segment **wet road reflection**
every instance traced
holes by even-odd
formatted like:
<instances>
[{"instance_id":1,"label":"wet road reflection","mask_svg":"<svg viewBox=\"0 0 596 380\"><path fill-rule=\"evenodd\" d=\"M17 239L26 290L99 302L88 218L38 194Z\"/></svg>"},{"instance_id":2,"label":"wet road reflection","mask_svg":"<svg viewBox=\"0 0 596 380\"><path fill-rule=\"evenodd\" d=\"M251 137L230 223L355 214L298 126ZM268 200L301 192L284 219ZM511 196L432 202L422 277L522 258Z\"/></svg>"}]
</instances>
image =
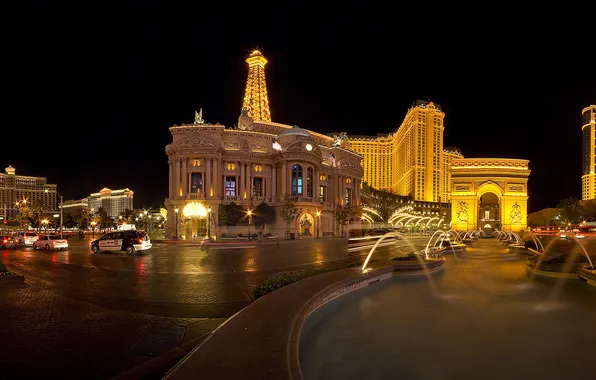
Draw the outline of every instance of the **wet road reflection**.
<instances>
[{"instance_id":1,"label":"wet road reflection","mask_svg":"<svg viewBox=\"0 0 596 380\"><path fill-rule=\"evenodd\" d=\"M152 249L128 256L123 252L103 252L96 254L90 253L88 240L71 239L67 250L61 251L34 250L30 247L2 251L2 261L15 271L25 275L27 280L70 297L115 309L175 316L229 316L252 301L252 289L260 282L275 273L306 268L318 267L348 260L355 260L368 251L348 252L346 240L340 239L303 240L294 242L280 242L280 247L270 243L258 245L254 248L201 251L198 245L169 245L156 243ZM396 247L381 248L375 254L375 258L387 258L401 248ZM422 247L426 241L422 238L416 238Z\"/></svg>"}]
</instances>

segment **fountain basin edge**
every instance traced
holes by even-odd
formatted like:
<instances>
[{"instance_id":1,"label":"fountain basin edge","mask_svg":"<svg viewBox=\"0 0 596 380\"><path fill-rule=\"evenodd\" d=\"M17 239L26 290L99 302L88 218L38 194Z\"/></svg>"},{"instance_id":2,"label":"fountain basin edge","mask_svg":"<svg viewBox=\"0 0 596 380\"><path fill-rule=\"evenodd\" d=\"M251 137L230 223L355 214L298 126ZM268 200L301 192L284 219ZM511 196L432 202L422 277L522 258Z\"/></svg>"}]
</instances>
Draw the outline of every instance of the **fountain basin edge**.
<instances>
[{"instance_id":1,"label":"fountain basin edge","mask_svg":"<svg viewBox=\"0 0 596 380\"><path fill-rule=\"evenodd\" d=\"M303 323L312 312L334 299L343 295L397 275L422 275L426 274L422 266L404 262L377 264L382 266L363 274L359 268L350 268L329 272L306 278L292 284L288 285L259 298L228 319L214 331L198 346L189 353L162 378L169 380L196 379L199 373L201 378L240 378L248 380L254 379L299 380L303 379L299 358L299 344ZM426 263L429 273L441 270L445 262L445 258L431 261Z\"/></svg>"},{"instance_id":2,"label":"fountain basin edge","mask_svg":"<svg viewBox=\"0 0 596 380\"><path fill-rule=\"evenodd\" d=\"M588 267L585 267L578 270L578 274L580 279L584 280L589 284L593 286L596 286L596 271L588 269Z\"/></svg>"}]
</instances>

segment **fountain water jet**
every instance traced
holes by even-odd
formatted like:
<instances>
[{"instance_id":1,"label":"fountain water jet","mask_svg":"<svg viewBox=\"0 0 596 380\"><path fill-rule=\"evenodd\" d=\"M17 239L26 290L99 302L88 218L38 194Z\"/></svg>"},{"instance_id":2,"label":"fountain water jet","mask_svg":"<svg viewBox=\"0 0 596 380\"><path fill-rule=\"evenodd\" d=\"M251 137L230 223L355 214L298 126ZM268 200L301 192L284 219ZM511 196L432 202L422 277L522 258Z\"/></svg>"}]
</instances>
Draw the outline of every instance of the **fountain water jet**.
<instances>
[{"instance_id":1,"label":"fountain water jet","mask_svg":"<svg viewBox=\"0 0 596 380\"><path fill-rule=\"evenodd\" d=\"M557 301L558 298L563 285L568 278L566 277L559 277L555 285L552 290L546 305L560 305ZM567 273L571 272L577 253L571 251L566 259L562 269L562 273ZM590 257L582 243L574 235L569 237L573 238L580 247L587 259L590 264L590 269L594 271L594 267Z\"/></svg>"},{"instance_id":2,"label":"fountain water jet","mask_svg":"<svg viewBox=\"0 0 596 380\"><path fill-rule=\"evenodd\" d=\"M383 235L375 244L371 249L361 269L364 274L368 271L367 265L374 252L381 241L389 237L398 237L407 242L413 250L413 253L417 251L416 247L402 234L394 231L395 232L389 232ZM421 265L428 279L434 294L438 293L437 292L436 286L433 281L431 275L428 271L428 269L424 260L420 255L414 254ZM425 251L425 258L428 259L428 255Z\"/></svg>"}]
</instances>

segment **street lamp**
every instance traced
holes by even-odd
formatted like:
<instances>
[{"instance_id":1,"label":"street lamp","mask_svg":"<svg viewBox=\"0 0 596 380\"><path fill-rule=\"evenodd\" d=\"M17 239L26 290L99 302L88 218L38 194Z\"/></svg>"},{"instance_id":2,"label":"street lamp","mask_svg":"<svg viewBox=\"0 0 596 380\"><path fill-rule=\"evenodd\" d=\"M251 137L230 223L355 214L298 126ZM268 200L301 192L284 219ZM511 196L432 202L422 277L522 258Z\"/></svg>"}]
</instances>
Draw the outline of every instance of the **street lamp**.
<instances>
[{"instance_id":1,"label":"street lamp","mask_svg":"<svg viewBox=\"0 0 596 380\"><path fill-rule=\"evenodd\" d=\"M174 238L177 239L178 239L178 217L179 209L177 208L173 211L175 211L175 234Z\"/></svg>"},{"instance_id":2,"label":"street lamp","mask_svg":"<svg viewBox=\"0 0 596 380\"><path fill-rule=\"evenodd\" d=\"M210 206L207 211L208 211L208 239L211 240L210 230L211 222L211 210Z\"/></svg>"},{"instance_id":3,"label":"street lamp","mask_svg":"<svg viewBox=\"0 0 596 380\"><path fill-rule=\"evenodd\" d=\"M247 214L249 218L248 225L248 240L251 240L250 227L251 220L252 210L249 210L248 209Z\"/></svg>"},{"instance_id":4,"label":"street lamp","mask_svg":"<svg viewBox=\"0 0 596 380\"><path fill-rule=\"evenodd\" d=\"M56 193L60 198L60 238L64 237L63 236L63 196L58 193L57 194L57 190ZM47 192L48 194L48 190L47 188L44 190L46 194Z\"/></svg>"},{"instance_id":5,"label":"street lamp","mask_svg":"<svg viewBox=\"0 0 596 380\"><path fill-rule=\"evenodd\" d=\"M320 235L320 223L321 225L320 220L321 213L322 212L318 211L317 210L316 215L318 219L317 230L317 239Z\"/></svg>"},{"instance_id":6,"label":"street lamp","mask_svg":"<svg viewBox=\"0 0 596 380\"><path fill-rule=\"evenodd\" d=\"M45 226L46 232L47 235L47 227L49 223L48 219L46 219L44 218L41 222L41 224Z\"/></svg>"},{"instance_id":7,"label":"street lamp","mask_svg":"<svg viewBox=\"0 0 596 380\"><path fill-rule=\"evenodd\" d=\"M98 223L95 220L90 223L92 227L92 238L94 238L94 233L95 225Z\"/></svg>"}]
</instances>

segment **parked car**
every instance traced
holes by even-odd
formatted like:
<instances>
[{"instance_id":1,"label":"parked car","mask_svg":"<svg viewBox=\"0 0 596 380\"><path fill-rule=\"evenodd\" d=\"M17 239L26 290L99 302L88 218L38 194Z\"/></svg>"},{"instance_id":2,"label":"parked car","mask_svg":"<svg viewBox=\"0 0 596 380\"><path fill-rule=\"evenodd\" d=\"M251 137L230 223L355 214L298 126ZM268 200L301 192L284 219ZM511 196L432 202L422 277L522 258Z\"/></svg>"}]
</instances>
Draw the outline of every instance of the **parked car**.
<instances>
[{"instance_id":1,"label":"parked car","mask_svg":"<svg viewBox=\"0 0 596 380\"><path fill-rule=\"evenodd\" d=\"M98 253L101 251L125 251L127 255L132 255L135 251L149 250L152 246L151 241L148 235L141 231L129 230L127 231L121 231L106 233L98 239L94 240L90 243L90 248L93 253Z\"/></svg>"},{"instance_id":2,"label":"parked car","mask_svg":"<svg viewBox=\"0 0 596 380\"><path fill-rule=\"evenodd\" d=\"M33 242L37 240L38 240L38 234L34 232L22 232L17 235L17 239L16 240L18 245L31 246L33 246Z\"/></svg>"},{"instance_id":3,"label":"parked car","mask_svg":"<svg viewBox=\"0 0 596 380\"><path fill-rule=\"evenodd\" d=\"M0 248L3 249L9 249L16 248L17 246L17 241L11 236L6 235L4 236L0 236Z\"/></svg>"},{"instance_id":4,"label":"parked car","mask_svg":"<svg viewBox=\"0 0 596 380\"><path fill-rule=\"evenodd\" d=\"M43 248L47 250L54 249L58 249L62 250L63 249L68 248L68 244L67 240L62 238L58 235L41 235L39 239L33 242L33 249Z\"/></svg>"}]
</instances>

